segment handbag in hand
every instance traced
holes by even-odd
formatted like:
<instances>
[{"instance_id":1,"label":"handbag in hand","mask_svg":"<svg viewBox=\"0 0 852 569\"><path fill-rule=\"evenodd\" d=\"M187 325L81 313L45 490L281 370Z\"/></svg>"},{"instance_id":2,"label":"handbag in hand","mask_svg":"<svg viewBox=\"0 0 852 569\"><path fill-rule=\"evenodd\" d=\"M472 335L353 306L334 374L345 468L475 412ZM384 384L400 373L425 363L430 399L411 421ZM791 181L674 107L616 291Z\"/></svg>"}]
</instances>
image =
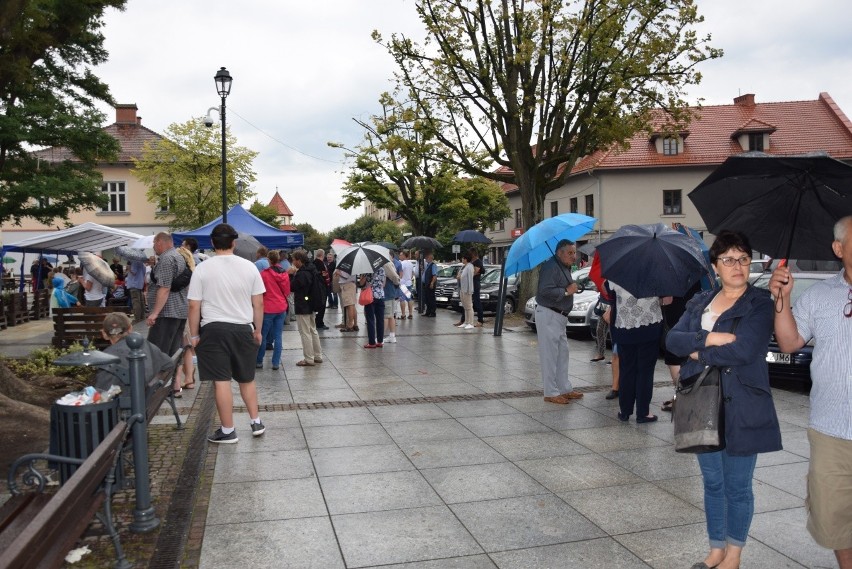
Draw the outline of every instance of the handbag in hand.
<instances>
[{"instance_id":1,"label":"handbag in hand","mask_svg":"<svg viewBox=\"0 0 852 569\"><path fill-rule=\"evenodd\" d=\"M721 374L721 366L707 366L702 372L679 380L673 405L672 414L676 452L691 453L717 452L725 448L725 431L724 398ZM734 320L731 334L735 331L740 318Z\"/></svg>"}]
</instances>

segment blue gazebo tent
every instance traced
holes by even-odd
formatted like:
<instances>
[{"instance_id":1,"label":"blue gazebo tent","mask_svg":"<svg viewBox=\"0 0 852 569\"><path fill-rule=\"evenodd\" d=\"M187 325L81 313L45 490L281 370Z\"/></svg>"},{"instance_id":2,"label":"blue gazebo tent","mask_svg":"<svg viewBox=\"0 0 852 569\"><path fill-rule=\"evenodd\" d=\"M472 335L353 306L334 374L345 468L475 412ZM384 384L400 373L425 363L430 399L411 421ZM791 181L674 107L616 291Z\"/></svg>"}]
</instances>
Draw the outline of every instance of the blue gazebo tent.
<instances>
[{"instance_id":1,"label":"blue gazebo tent","mask_svg":"<svg viewBox=\"0 0 852 569\"><path fill-rule=\"evenodd\" d=\"M264 222L237 204L230 209L227 215L228 224L232 225L238 232L243 232L253 236L263 245L272 249L292 249L303 245L305 239L301 233L282 231ZM187 232L173 234L175 244L179 245L182 240L191 236L197 240L200 248L211 249L212 245L210 238L210 234L213 228L222 222L222 215L202 227Z\"/></svg>"}]
</instances>

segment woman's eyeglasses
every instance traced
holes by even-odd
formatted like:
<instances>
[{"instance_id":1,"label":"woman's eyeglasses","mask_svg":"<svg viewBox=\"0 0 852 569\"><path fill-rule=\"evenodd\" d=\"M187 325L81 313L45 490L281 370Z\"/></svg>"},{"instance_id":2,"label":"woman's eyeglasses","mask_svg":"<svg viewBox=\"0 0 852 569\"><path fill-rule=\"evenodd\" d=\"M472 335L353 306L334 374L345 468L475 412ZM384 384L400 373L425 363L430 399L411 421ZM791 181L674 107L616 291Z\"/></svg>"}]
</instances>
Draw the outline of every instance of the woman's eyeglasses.
<instances>
[{"instance_id":1,"label":"woman's eyeglasses","mask_svg":"<svg viewBox=\"0 0 852 569\"><path fill-rule=\"evenodd\" d=\"M845 317L849 318L852 317L852 288L849 289L848 298L849 302L845 305L844 309L844 313Z\"/></svg>"},{"instance_id":2,"label":"woman's eyeglasses","mask_svg":"<svg viewBox=\"0 0 852 569\"><path fill-rule=\"evenodd\" d=\"M736 258L732 257L719 257L718 259L723 265L727 267L731 267L738 263L741 266L748 266L751 262L751 258L747 256L743 257Z\"/></svg>"}]
</instances>

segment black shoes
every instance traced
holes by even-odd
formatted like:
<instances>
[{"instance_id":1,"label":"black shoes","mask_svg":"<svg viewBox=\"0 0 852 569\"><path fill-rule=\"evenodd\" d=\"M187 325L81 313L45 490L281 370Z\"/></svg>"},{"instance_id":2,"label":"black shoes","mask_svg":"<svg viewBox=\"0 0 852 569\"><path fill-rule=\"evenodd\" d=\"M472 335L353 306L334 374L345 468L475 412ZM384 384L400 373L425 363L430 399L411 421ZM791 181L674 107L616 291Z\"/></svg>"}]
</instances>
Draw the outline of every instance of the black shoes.
<instances>
[{"instance_id":1,"label":"black shoes","mask_svg":"<svg viewBox=\"0 0 852 569\"><path fill-rule=\"evenodd\" d=\"M612 400L618 398L618 394L619 394L618 390L611 390L605 397L605 399L610 400Z\"/></svg>"}]
</instances>

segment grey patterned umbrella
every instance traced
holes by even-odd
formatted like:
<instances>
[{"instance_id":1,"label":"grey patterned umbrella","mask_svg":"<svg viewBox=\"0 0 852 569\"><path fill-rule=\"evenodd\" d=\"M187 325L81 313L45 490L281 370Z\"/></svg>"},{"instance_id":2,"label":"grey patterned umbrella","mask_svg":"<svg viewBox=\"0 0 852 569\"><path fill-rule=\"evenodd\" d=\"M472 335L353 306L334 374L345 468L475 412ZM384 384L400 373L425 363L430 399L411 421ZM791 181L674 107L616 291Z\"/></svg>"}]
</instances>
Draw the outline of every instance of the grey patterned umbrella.
<instances>
[{"instance_id":1,"label":"grey patterned umbrella","mask_svg":"<svg viewBox=\"0 0 852 569\"><path fill-rule=\"evenodd\" d=\"M253 236L243 232L238 232L234 254L253 262L257 260L257 250L263 245Z\"/></svg>"},{"instance_id":2,"label":"grey patterned umbrella","mask_svg":"<svg viewBox=\"0 0 852 569\"><path fill-rule=\"evenodd\" d=\"M358 243L340 252L337 262L337 269L350 274L361 274L372 273L377 269L386 263L391 261L391 255L388 249L377 244L363 243Z\"/></svg>"}]
</instances>

